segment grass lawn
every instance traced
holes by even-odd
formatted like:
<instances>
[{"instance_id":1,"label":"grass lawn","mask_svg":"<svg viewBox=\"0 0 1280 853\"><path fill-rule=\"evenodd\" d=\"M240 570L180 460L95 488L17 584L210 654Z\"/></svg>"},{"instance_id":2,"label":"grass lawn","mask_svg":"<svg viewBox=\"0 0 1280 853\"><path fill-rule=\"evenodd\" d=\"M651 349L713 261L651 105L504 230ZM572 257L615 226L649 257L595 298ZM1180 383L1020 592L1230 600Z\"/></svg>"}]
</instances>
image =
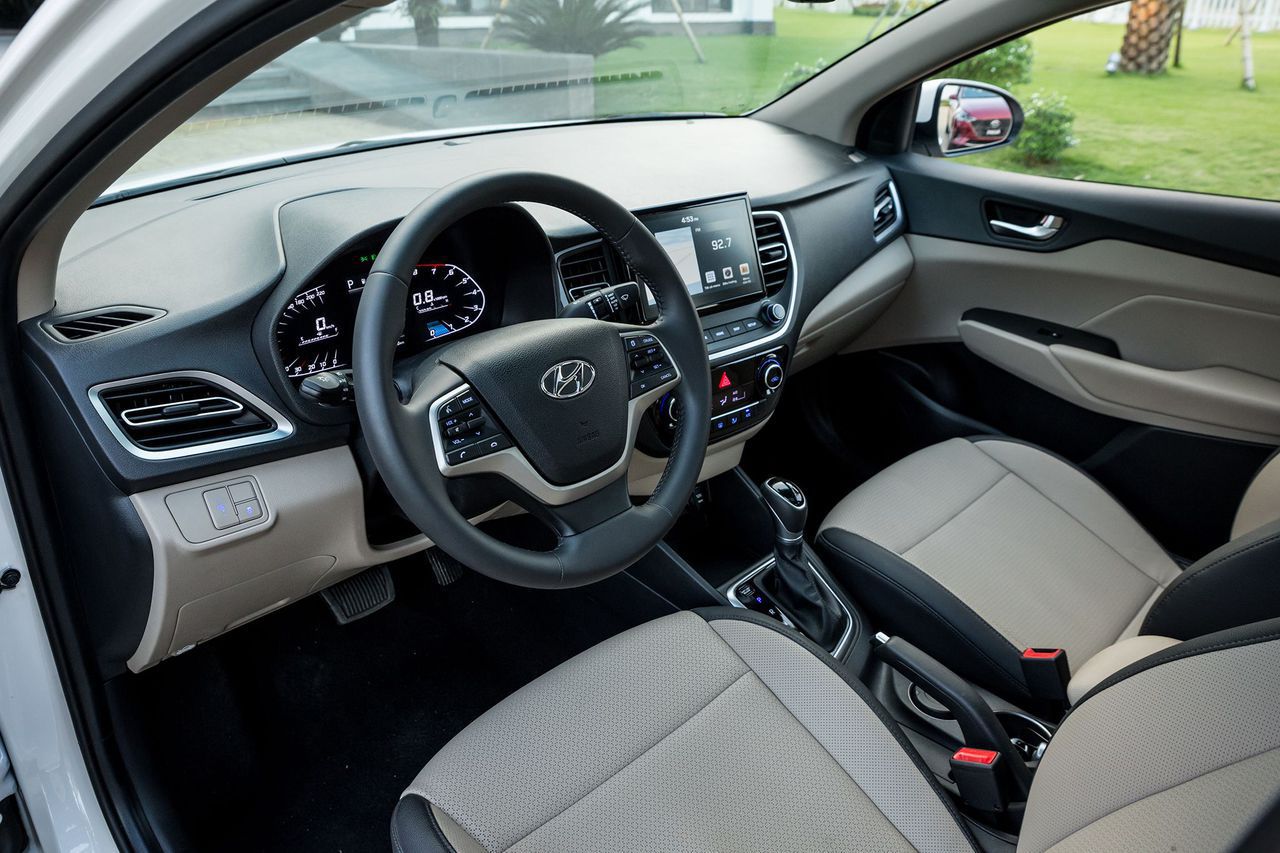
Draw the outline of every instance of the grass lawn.
<instances>
[{"instance_id":1,"label":"grass lawn","mask_svg":"<svg viewBox=\"0 0 1280 853\"><path fill-rule=\"evenodd\" d=\"M1280 199L1280 32L1254 36L1254 53L1258 90L1252 93L1241 88L1241 53L1238 41L1224 48L1225 30L1186 31L1181 66L1156 77L1108 76L1102 71L1108 54L1120 46L1123 27L1068 21L1031 35L1035 54L1031 83L1016 87L1015 94L1024 95L1039 89L1063 93L1076 114L1075 135L1079 142L1055 166L1031 168L1017 160L1016 151L1000 150L964 158L961 162L1071 178L1274 199Z\"/></svg>"},{"instance_id":2,"label":"grass lawn","mask_svg":"<svg viewBox=\"0 0 1280 853\"><path fill-rule=\"evenodd\" d=\"M1010 150L968 156L957 162L1064 177L1280 199L1280 33L1254 36L1258 91L1251 93L1240 88L1240 51L1238 42L1224 48L1225 31L1188 31L1184 38L1182 68L1151 78L1106 75L1103 68L1109 54L1119 48L1124 27L1068 21L1031 35L1035 53L1031 83L1017 88L1019 96L1039 89L1064 93L1076 114L1075 135L1079 141L1058 163L1047 167L1028 167ZM658 70L664 75L660 84L626 82L597 87L597 110L602 114L670 110L742 112L774 98L788 70L798 63L809 65L819 59L834 60L861 43L869 25L869 18L782 7L776 10L777 36L705 36L700 40L709 62L697 65L687 39L673 35L644 38L640 48L622 49L597 60L598 73Z\"/></svg>"},{"instance_id":3,"label":"grass lawn","mask_svg":"<svg viewBox=\"0 0 1280 853\"><path fill-rule=\"evenodd\" d=\"M654 36L641 39L641 47L623 49L597 58L596 67L599 74L644 70L660 70L664 77L661 85L622 83L596 88L596 107L601 115L657 110L744 113L776 98L786 75L796 64L813 65L817 60L834 61L862 43L873 18L780 7L775 10L777 33L774 37L742 35L703 36L699 40L708 62L698 65L689 41L682 36Z\"/></svg>"}]
</instances>

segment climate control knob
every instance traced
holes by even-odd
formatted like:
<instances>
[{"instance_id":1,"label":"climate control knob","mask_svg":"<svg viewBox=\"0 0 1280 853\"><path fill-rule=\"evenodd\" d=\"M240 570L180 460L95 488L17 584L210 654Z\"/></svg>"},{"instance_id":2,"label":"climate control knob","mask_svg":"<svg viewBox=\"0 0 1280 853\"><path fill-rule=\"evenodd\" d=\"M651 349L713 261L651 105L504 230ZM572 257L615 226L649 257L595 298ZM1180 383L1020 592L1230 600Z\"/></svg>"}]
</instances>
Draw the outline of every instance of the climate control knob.
<instances>
[{"instance_id":1,"label":"climate control knob","mask_svg":"<svg viewBox=\"0 0 1280 853\"><path fill-rule=\"evenodd\" d=\"M782 385L785 375L782 365L776 357L769 356L761 364L758 371L758 379L768 395L772 394Z\"/></svg>"}]
</instances>

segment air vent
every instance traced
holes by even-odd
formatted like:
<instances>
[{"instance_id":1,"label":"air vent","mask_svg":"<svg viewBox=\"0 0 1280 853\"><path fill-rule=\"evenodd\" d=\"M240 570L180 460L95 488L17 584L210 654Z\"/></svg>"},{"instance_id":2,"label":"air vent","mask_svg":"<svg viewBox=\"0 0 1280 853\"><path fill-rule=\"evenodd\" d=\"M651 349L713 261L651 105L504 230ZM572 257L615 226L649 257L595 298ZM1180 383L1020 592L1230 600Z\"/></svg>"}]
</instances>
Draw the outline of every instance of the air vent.
<instances>
[{"instance_id":1,"label":"air vent","mask_svg":"<svg viewBox=\"0 0 1280 853\"><path fill-rule=\"evenodd\" d=\"M65 342L75 342L115 332L162 316L164 312L154 309L130 306L102 309L75 315L45 325L45 329L54 337Z\"/></svg>"},{"instance_id":2,"label":"air vent","mask_svg":"<svg viewBox=\"0 0 1280 853\"><path fill-rule=\"evenodd\" d=\"M267 440L289 434L293 430L284 420L247 392L238 393L199 375L172 374L110 384L91 389L91 398L116 435L136 455L165 458Z\"/></svg>"},{"instance_id":3,"label":"air vent","mask_svg":"<svg viewBox=\"0 0 1280 853\"><path fill-rule=\"evenodd\" d=\"M891 181L878 188L874 197L873 210L873 236L878 241L883 240L893 231L900 219L900 204L895 184Z\"/></svg>"},{"instance_id":4,"label":"air vent","mask_svg":"<svg viewBox=\"0 0 1280 853\"><path fill-rule=\"evenodd\" d=\"M762 267L762 274L767 294L773 295L784 287L792 268L792 258L789 244L781 216L773 212L757 212L753 214L755 236Z\"/></svg>"},{"instance_id":5,"label":"air vent","mask_svg":"<svg viewBox=\"0 0 1280 853\"><path fill-rule=\"evenodd\" d=\"M569 301L573 301L612 283L609 259L604 243L599 241L569 250L559 256L558 263L561 278Z\"/></svg>"}]
</instances>

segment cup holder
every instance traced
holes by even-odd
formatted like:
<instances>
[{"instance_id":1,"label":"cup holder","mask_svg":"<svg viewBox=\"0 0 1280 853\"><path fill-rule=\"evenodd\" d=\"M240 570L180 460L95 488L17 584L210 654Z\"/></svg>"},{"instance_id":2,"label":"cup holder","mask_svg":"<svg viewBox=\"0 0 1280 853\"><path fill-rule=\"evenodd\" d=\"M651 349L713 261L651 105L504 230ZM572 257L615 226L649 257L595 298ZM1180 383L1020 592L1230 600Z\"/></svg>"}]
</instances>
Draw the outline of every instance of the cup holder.
<instances>
[{"instance_id":1,"label":"cup holder","mask_svg":"<svg viewBox=\"0 0 1280 853\"><path fill-rule=\"evenodd\" d=\"M1008 734L1012 743L1027 762L1039 761L1053 735L1053 730L1047 725L1027 715L1009 711L997 711L996 716Z\"/></svg>"}]
</instances>

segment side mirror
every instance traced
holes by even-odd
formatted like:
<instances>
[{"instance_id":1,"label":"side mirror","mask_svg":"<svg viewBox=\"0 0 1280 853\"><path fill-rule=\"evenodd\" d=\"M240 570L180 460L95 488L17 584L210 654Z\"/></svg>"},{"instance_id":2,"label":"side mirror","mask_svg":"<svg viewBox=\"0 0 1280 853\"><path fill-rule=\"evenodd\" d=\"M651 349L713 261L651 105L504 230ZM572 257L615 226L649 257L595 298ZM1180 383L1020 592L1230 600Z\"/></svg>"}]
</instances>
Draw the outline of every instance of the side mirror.
<instances>
[{"instance_id":1,"label":"side mirror","mask_svg":"<svg viewBox=\"0 0 1280 853\"><path fill-rule=\"evenodd\" d=\"M976 81L955 79L934 79L922 83L916 119L915 140L930 156L951 157L987 150L1014 142L1025 118L1021 107L1010 93L997 87Z\"/></svg>"}]
</instances>

